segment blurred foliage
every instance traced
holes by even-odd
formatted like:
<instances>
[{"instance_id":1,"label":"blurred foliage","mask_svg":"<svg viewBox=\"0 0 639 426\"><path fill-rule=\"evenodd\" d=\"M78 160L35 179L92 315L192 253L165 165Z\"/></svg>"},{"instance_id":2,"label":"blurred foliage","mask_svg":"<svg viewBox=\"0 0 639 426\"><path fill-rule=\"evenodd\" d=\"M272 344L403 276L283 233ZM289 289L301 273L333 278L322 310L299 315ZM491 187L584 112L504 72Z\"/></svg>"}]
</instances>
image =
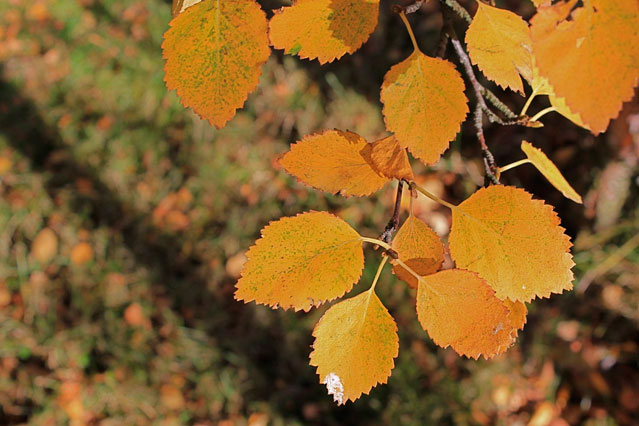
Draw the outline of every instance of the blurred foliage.
<instances>
[{"instance_id":1,"label":"blurred foliage","mask_svg":"<svg viewBox=\"0 0 639 426\"><path fill-rule=\"evenodd\" d=\"M164 87L160 42L170 17L170 4L157 0L5 0L0 3L0 383L0 424L200 425L383 424L637 424L639 420L639 198L637 168L639 145L639 103L629 103L607 133L595 138L553 115L542 130L491 126L486 135L500 165L523 157L517 146L524 138L543 148L585 198L585 207L564 199L530 167L507 173L504 182L523 186L556 207L569 233L575 238L576 291L533 303L529 320L515 347L495 360L474 362L434 346L416 322L414 293L385 270L377 289L398 323L401 343L397 365L389 382L354 404L336 408L308 363L312 327L326 307L305 315L236 303L232 296L245 252L268 221L310 209L334 211L366 235L378 236L390 214L395 190L389 186L370 199L341 199L305 188L275 168L274 161L297 137L326 128L352 129L371 140L384 135L377 92L384 72L411 49L398 22L383 4L380 28L359 53L325 67L274 53L266 67L258 90L228 127L218 132L184 108ZM469 127L434 169L414 164L426 188L452 201L460 201L482 183L480 156ZM430 51L434 49L440 24L436 2L429 2L414 29ZM420 198L415 211L445 238L449 229L450 213ZM379 256L370 250L362 283L370 282ZM528 17L534 11L528 1L501 2ZM504 100L519 109L524 101L511 92ZM278 1L262 1L266 9L280 5Z\"/></svg>"}]
</instances>

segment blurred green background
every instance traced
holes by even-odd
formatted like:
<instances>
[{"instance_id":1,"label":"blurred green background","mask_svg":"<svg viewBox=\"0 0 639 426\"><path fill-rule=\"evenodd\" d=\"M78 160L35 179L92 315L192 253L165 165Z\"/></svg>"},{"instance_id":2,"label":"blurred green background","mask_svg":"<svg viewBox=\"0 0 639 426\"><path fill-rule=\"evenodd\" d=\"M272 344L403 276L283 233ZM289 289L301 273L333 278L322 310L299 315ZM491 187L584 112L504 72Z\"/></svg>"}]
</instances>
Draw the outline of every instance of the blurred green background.
<instances>
[{"instance_id":1,"label":"blurred green background","mask_svg":"<svg viewBox=\"0 0 639 426\"><path fill-rule=\"evenodd\" d=\"M388 384L345 406L336 407L308 363L312 328L327 307L306 314L278 311L233 301L233 291L246 251L269 221L311 209L335 212L367 236L379 236L390 215L395 189L390 185L369 199L345 199L313 191L275 168L273 161L301 136L327 128L357 131L370 141L385 135L378 92L385 71L411 51L402 23L388 11L392 2L383 1L379 28L361 51L325 67L275 52L265 66L260 86L230 124L219 132L180 105L176 95L164 89L160 43L170 18L170 3L158 0L1 0L0 5L0 365L0 424L198 425L393 424L513 424L518 425L639 424L639 211L638 204L639 102L629 102L606 134L594 137L556 114L544 117L544 129L492 126L487 129L487 141L501 165L524 158L518 147L523 138L543 149L585 198L583 207L565 199L528 165L504 174L502 182L523 187L555 206L574 241L576 290L529 304L529 321L513 349L491 361L471 361L434 345L416 321L414 292L384 269L377 292L399 325L400 353ZM450 202L461 202L483 182L480 154L471 127L466 127L439 164L429 169L414 163L422 184ZM411 20L425 52L434 52L441 23L437 2L429 2ZM449 211L420 198L415 211L445 239L451 226ZM380 256L370 249L362 281L352 294L368 287ZM531 3L526 0L498 2L528 18L535 12ZM525 99L500 91L505 102L518 112ZM261 1L267 12L287 2ZM544 101L534 101L533 112L544 107Z\"/></svg>"}]
</instances>

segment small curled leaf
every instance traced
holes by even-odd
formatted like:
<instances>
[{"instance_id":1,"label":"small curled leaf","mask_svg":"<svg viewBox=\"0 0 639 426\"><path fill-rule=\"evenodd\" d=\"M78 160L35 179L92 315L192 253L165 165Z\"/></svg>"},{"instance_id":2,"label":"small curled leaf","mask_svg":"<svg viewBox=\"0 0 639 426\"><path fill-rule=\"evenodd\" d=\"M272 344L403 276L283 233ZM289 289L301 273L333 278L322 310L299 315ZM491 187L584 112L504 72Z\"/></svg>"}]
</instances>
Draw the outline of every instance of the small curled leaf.
<instances>
[{"instance_id":1,"label":"small curled leaf","mask_svg":"<svg viewBox=\"0 0 639 426\"><path fill-rule=\"evenodd\" d=\"M524 152L532 164L545 176L548 181L566 197L578 203L582 204L582 198L569 184L559 170L554 164L542 151L526 141L522 141L521 148Z\"/></svg>"}]
</instances>

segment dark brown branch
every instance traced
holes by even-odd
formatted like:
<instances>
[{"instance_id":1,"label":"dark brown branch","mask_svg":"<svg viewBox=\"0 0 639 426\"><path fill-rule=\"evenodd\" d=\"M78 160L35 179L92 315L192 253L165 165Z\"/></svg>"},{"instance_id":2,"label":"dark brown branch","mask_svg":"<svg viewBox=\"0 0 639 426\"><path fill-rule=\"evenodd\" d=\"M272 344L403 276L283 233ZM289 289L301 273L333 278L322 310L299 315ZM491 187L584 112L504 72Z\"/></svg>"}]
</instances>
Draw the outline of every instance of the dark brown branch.
<instances>
[{"instance_id":1,"label":"dark brown branch","mask_svg":"<svg viewBox=\"0 0 639 426\"><path fill-rule=\"evenodd\" d=\"M403 180L400 180L398 184L395 204L393 214L386 227L384 231L380 236L379 239L389 244L391 243L393 235L397 230L399 225L399 217L401 206L402 197L404 182Z\"/></svg>"}]
</instances>

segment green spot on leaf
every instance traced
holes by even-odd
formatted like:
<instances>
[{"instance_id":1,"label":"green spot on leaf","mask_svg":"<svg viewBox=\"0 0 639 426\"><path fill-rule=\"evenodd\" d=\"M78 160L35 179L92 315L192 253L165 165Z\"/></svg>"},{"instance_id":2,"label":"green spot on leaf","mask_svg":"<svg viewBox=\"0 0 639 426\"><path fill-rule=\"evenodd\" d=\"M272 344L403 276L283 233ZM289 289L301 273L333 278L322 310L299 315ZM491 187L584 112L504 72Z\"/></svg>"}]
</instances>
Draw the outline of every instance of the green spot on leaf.
<instances>
[{"instance_id":1,"label":"green spot on leaf","mask_svg":"<svg viewBox=\"0 0 639 426\"><path fill-rule=\"evenodd\" d=\"M288 54L291 55L297 55L300 51L302 47L300 43L298 42L289 50Z\"/></svg>"}]
</instances>

